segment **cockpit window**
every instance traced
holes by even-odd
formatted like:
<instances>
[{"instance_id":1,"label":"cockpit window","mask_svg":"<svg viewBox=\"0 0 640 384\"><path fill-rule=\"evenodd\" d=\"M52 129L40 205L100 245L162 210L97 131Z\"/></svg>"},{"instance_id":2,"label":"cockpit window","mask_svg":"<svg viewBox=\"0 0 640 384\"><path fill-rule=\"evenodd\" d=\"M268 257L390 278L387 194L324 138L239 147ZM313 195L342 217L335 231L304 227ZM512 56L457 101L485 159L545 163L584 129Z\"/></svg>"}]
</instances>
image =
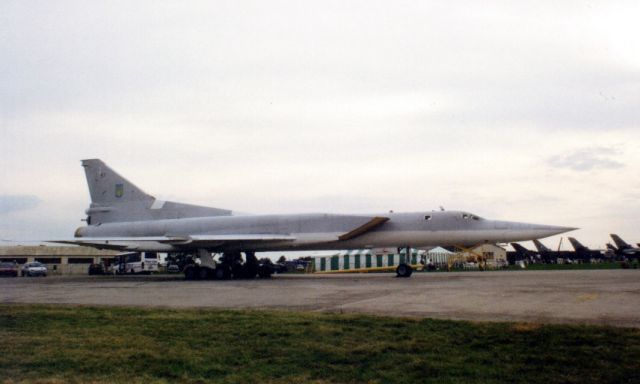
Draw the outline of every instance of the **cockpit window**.
<instances>
[{"instance_id":1,"label":"cockpit window","mask_svg":"<svg viewBox=\"0 0 640 384\"><path fill-rule=\"evenodd\" d=\"M477 216L469 213L463 213L462 216L463 219L469 220L469 219L478 221L479 219L480 221L480 217Z\"/></svg>"},{"instance_id":2,"label":"cockpit window","mask_svg":"<svg viewBox=\"0 0 640 384\"><path fill-rule=\"evenodd\" d=\"M429 221L433 218L432 217L431 215L427 215L423 218L427 221Z\"/></svg>"}]
</instances>

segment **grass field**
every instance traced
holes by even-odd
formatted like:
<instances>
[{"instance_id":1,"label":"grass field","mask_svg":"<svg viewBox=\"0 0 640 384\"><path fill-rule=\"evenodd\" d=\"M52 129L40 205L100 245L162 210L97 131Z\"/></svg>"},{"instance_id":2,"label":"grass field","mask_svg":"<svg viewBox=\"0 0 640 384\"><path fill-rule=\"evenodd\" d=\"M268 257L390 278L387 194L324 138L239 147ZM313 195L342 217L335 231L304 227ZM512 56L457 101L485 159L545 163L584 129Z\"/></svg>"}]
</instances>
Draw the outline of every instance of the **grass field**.
<instances>
[{"instance_id":1,"label":"grass field","mask_svg":"<svg viewBox=\"0 0 640 384\"><path fill-rule=\"evenodd\" d=\"M457 383L640 383L640 330L604 327L460 322L456 321L399 319L354 315L253 311L186 310L57 306L0 305L0 383L23 382L109 382L132 383L160 382L281 383L413 383L418 382Z\"/></svg>"}]
</instances>

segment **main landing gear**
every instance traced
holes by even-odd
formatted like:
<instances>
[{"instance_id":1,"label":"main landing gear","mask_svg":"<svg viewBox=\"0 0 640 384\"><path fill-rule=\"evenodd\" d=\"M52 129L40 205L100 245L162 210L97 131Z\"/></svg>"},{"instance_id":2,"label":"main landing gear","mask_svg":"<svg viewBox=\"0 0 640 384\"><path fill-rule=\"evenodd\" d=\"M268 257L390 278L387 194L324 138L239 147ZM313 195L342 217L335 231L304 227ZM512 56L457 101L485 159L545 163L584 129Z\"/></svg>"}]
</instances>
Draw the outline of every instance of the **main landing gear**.
<instances>
[{"instance_id":1,"label":"main landing gear","mask_svg":"<svg viewBox=\"0 0 640 384\"><path fill-rule=\"evenodd\" d=\"M252 279L257 276L261 278L270 278L273 272L273 265L268 259L260 260L256 259L255 252L245 252L244 261L241 252L229 252L225 253L220 257L219 262L215 262L212 257L210 252L203 250L198 250L198 256L200 260L200 264L191 264L185 267L184 274L186 280L204 280L215 279L219 280L238 279Z\"/></svg>"},{"instance_id":2,"label":"main landing gear","mask_svg":"<svg viewBox=\"0 0 640 384\"><path fill-rule=\"evenodd\" d=\"M409 265L404 263L397 266L396 271L397 277L407 278L411 276L413 272L413 268Z\"/></svg>"}]
</instances>

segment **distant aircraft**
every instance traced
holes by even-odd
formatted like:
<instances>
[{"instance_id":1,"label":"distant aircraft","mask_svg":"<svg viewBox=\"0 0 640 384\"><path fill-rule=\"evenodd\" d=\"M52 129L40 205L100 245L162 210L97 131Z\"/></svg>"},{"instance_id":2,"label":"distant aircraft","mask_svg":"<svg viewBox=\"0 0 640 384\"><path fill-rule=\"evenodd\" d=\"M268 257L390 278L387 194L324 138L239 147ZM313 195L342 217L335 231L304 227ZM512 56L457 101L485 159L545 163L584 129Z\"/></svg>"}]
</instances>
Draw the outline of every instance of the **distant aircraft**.
<instances>
[{"instance_id":1,"label":"distant aircraft","mask_svg":"<svg viewBox=\"0 0 640 384\"><path fill-rule=\"evenodd\" d=\"M618 253L618 248L611 244L612 243L607 243L606 246L607 250L616 254Z\"/></svg>"},{"instance_id":2,"label":"distant aircraft","mask_svg":"<svg viewBox=\"0 0 640 384\"><path fill-rule=\"evenodd\" d=\"M603 253L599 250L592 250L582 244L576 239L570 236L568 239L573 247L578 258L582 259L599 258L603 257Z\"/></svg>"},{"instance_id":3,"label":"distant aircraft","mask_svg":"<svg viewBox=\"0 0 640 384\"><path fill-rule=\"evenodd\" d=\"M559 257L566 257L568 256L566 252L554 251L550 249L538 240L536 238L533 242L541 257L547 263L553 261L555 263Z\"/></svg>"},{"instance_id":4,"label":"distant aircraft","mask_svg":"<svg viewBox=\"0 0 640 384\"><path fill-rule=\"evenodd\" d=\"M555 251L553 251L547 247L542 243L538 240L536 238L533 242L537 249L540 254L549 253L551 253Z\"/></svg>"},{"instance_id":5,"label":"distant aircraft","mask_svg":"<svg viewBox=\"0 0 640 384\"><path fill-rule=\"evenodd\" d=\"M616 234L612 234L610 235L614 242L616 246L615 247L610 244L607 244L607 247L616 253L616 255L621 256L632 257L636 257L640 256L640 248L636 248L627 243Z\"/></svg>"},{"instance_id":6,"label":"distant aircraft","mask_svg":"<svg viewBox=\"0 0 640 384\"><path fill-rule=\"evenodd\" d=\"M270 272L266 266L260 265L254 253L263 251L312 250L334 250L372 248L445 246L470 246L482 243L499 243L532 240L571 231L575 228L489 220L467 212L451 211L430 211L363 215L315 214L246 215L236 216L229 210L159 200L143 191L98 159L82 160L90 192L91 204L87 212L87 225L76 230L74 239L54 241L108 249L138 252L161 252L196 253L201 263L191 265L184 270L187 279L269 276ZM396 271L399 277L408 277L413 272L409 264L400 264ZM224 254L217 263L212 259L211 252Z\"/></svg>"},{"instance_id":7,"label":"distant aircraft","mask_svg":"<svg viewBox=\"0 0 640 384\"><path fill-rule=\"evenodd\" d=\"M511 245L514 249L516 253L517 258L519 259L533 257L537 257L538 253L523 246L517 243L511 243Z\"/></svg>"}]
</instances>

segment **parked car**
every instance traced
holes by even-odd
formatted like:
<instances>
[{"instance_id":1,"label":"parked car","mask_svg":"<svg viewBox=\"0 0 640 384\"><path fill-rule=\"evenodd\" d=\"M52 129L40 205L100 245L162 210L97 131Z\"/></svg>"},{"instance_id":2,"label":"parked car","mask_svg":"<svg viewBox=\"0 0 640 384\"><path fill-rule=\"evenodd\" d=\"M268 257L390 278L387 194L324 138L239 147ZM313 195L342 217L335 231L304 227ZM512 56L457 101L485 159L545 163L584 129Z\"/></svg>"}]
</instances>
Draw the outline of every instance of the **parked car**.
<instances>
[{"instance_id":1,"label":"parked car","mask_svg":"<svg viewBox=\"0 0 640 384\"><path fill-rule=\"evenodd\" d=\"M88 274L91 275L101 275L105 274L105 270L103 264L94 264L96 263L89 265Z\"/></svg>"},{"instance_id":2,"label":"parked car","mask_svg":"<svg viewBox=\"0 0 640 384\"><path fill-rule=\"evenodd\" d=\"M47 274L47 267L43 264L39 262L31 262L33 263L28 263L24 264L21 270L21 275L24 276L46 276Z\"/></svg>"},{"instance_id":3,"label":"parked car","mask_svg":"<svg viewBox=\"0 0 640 384\"><path fill-rule=\"evenodd\" d=\"M17 277L18 275L18 267L17 263L13 262L0 262L0 276L6 276Z\"/></svg>"},{"instance_id":4,"label":"parked car","mask_svg":"<svg viewBox=\"0 0 640 384\"><path fill-rule=\"evenodd\" d=\"M180 267L176 264L169 264L167 267L167 272L170 273L179 273L180 271Z\"/></svg>"}]
</instances>

